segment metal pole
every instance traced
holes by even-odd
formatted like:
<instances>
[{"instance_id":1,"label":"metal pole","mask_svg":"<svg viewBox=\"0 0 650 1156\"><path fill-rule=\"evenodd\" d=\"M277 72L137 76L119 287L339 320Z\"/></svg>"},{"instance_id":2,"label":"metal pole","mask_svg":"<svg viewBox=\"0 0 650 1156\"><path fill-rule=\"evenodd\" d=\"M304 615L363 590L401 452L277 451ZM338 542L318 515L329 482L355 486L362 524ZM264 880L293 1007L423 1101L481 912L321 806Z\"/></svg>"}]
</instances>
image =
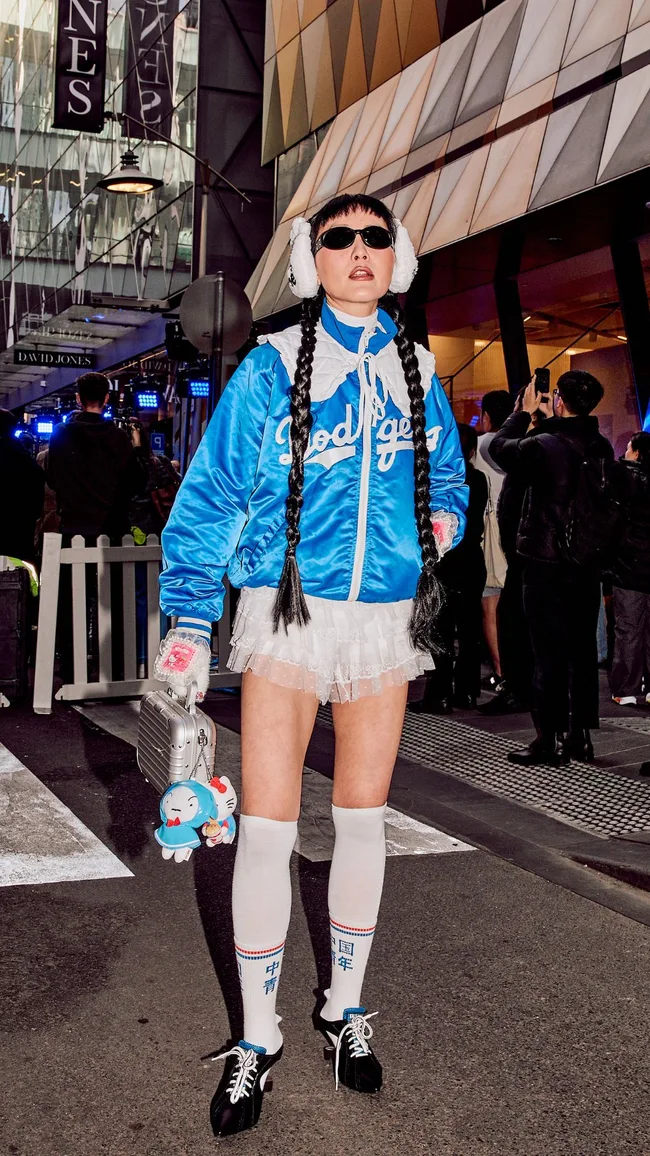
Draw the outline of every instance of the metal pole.
<instances>
[{"instance_id":1,"label":"metal pole","mask_svg":"<svg viewBox=\"0 0 650 1156\"><path fill-rule=\"evenodd\" d=\"M210 365L210 392L208 402L208 421L214 411L221 392L223 367L223 341L224 319L225 284L224 272L218 271L215 278L214 321L214 329L213 350Z\"/></svg>"},{"instance_id":2,"label":"metal pole","mask_svg":"<svg viewBox=\"0 0 650 1156\"><path fill-rule=\"evenodd\" d=\"M209 182L209 171L206 162L201 162L202 174L201 212L200 223L198 268L198 277L200 278L206 275L207 259L207 237L208 215L208 200L210 191Z\"/></svg>"}]
</instances>

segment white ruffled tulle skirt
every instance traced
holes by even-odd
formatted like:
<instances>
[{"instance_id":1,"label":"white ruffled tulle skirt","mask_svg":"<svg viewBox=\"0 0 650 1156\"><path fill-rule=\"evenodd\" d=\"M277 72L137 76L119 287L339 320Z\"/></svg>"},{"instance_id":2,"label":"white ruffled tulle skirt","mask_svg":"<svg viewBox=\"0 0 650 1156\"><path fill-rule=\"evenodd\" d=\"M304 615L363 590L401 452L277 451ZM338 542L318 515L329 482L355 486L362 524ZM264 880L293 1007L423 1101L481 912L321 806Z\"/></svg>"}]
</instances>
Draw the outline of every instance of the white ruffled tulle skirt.
<instances>
[{"instance_id":1,"label":"white ruffled tulle skirt","mask_svg":"<svg viewBox=\"0 0 650 1156\"><path fill-rule=\"evenodd\" d=\"M316 695L322 703L354 701L361 697L380 694L388 687L402 685L435 666L431 656L413 649L409 635L408 626L413 604L411 600L387 603L348 602L305 596L310 615L310 622L302 628L292 623L286 631L283 625L273 633L272 610L277 591L268 587L244 587L241 592L233 629L228 667L235 672L250 671L275 683Z\"/></svg>"}]
</instances>

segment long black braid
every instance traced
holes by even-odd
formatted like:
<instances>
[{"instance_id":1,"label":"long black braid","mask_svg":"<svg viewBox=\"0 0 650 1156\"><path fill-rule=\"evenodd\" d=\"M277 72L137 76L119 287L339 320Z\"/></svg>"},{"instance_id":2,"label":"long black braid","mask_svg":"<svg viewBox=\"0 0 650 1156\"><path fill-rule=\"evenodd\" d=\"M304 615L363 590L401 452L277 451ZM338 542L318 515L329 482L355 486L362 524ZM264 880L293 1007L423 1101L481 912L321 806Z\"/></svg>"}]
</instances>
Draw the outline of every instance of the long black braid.
<instances>
[{"instance_id":1,"label":"long black braid","mask_svg":"<svg viewBox=\"0 0 650 1156\"><path fill-rule=\"evenodd\" d=\"M445 598L435 570L440 557L433 529L430 501L430 461L427 443L424 395L419 367L413 341L407 334L404 315L396 297L388 294L379 304L391 316L397 327L396 344L407 386L410 404L414 453L415 513L422 558L422 567L409 626L410 639L415 649L436 654L443 650L436 624Z\"/></svg>"},{"instance_id":2,"label":"long black braid","mask_svg":"<svg viewBox=\"0 0 650 1156\"><path fill-rule=\"evenodd\" d=\"M284 564L273 609L273 626L276 633L281 620L285 627L294 622L301 626L309 622L310 617L302 588L296 553L300 538L300 518L303 502L304 461L313 420L310 401L311 374L316 342L316 328L321 312L323 296L322 291L317 296L303 300L301 325L302 333L290 399L291 424L290 429L291 465L289 476L289 491L286 501L286 533L287 545Z\"/></svg>"}]
</instances>

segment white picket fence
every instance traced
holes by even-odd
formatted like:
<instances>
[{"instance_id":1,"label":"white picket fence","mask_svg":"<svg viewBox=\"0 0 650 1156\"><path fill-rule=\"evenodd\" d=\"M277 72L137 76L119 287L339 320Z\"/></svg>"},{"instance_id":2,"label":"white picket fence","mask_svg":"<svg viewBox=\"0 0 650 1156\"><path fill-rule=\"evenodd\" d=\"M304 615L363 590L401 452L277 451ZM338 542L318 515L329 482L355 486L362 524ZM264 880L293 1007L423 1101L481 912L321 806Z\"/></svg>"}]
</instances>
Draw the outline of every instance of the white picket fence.
<instances>
[{"instance_id":1,"label":"white picket fence","mask_svg":"<svg viewBox=\"0 0 650 1156\"><path fill-rule=\"evenodd\" d=\"M72 567L72 636L73 682L62 685L56 695L57 700L76 701L91 699L139 696L162 685L153 678L153 665L161 639L161 616L159 606L159 576L162 553L158 537L150 534L144 546L136 546L130 534L123 537L121 546L111 546L108 537L100 536L95 546L87 546L82 536L73 537L71 546L63 548L61 534L45 533L43 542L33 707L35 714L50 714L52 708L56 639L61 567L68 565ZM210 687L239 685L241 677L226 670L230 639L229 591L227 587L224 612L213 642L213 652L218 659L217 669L210 678ZM88 606L86 594L86 569L87 565L96 566L97 584L98 677L95 682L88 679ZM144 678L138 676L136 601L136 563L146 563L147 640ZM122 565L122 622L113 622L111 604L111 564ZM122 631L124 678L113 679L112 640L114 630Z\"/></svg>"}]
</instances>

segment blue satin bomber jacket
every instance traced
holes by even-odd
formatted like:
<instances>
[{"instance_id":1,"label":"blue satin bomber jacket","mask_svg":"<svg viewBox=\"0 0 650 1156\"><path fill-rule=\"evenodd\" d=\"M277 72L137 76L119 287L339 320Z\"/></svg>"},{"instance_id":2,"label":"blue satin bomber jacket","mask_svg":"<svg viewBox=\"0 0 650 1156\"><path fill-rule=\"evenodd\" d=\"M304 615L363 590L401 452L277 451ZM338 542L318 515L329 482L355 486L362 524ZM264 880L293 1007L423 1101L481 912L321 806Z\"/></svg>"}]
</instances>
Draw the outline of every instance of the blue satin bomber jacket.
<instances>
[{"instance_id":1,"label":"blue satin bomber jacket","mask_svg":"<svg viewBox=\"0 0 650 1156\"><path fill-rule=\"evenodd\" d=\"M414 508L414 462L406 385L393 340L397 328L382 309L374 332L347 325L324 303L312 375L312 425L304 470L304 494L297 559L305 593L333 600L390 602L413 598L422 564ZM180 488L162 539L165 566L160 578L162 611L171 615L214 623L222 615L225 571L234 587L278 587L285 556L285 511L290 463L289 406L292 373L299 340L298 326L271 337L248 354L229 381ZM468 494L457 428L429 351L416 346L425 391L426 425L431 467L431 510L449 511L459 518L454 546L463 535Z\"/></svg>"}]
</instances>

